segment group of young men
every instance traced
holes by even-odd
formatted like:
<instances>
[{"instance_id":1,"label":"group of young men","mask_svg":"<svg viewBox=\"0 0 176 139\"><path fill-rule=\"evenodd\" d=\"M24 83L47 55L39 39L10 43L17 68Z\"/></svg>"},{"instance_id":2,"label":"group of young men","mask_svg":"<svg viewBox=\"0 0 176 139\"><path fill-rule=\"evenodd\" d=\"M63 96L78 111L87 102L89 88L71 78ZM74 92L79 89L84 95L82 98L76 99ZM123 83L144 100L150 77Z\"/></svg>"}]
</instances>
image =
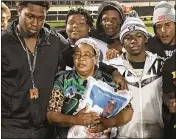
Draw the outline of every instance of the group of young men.
<instances>
[{"instance_id":1,"label":"group of young men","mask_svg":"<svg viewBox=\"0 0 176 139\"><path fill-rule=\"evenodd\" d=\"M106 1L101 4L98 9L98 15L95 29L93 25L93 20L86 10L80 8L70 10L67 15L66 20L66 29L60 33L51 29L49 25L45 23L47 12L50 6L49 2L33 1L20 1L17 10L19 17L8 25L7 29L1 25L2 34L1 39L2 76L1 80L2 90L1 96L2 100L1 110L2 116L1 120L2 138L41 138L50 139L54 137L54 126L49 124L47 120L47 108L54 84L56 73L66 69L66 66L73 68L73 62L72 57L74 50L73 44L80 39L89 37L96 41L101 52L99 69L110 74L117 68L119 72L112 77L116 78L115 82L119 83L122 89L127 88L121 76L122 75L126 81L128 88L133 94L133 98L131 102L134 110L133 116L130 122L125 125L118 128L118 133L117 137L136 138L176 138L175 130L176 126L176 99L175 94L176 84L175 51L176 53L175 26L175 11L174 6L164 1L159 2L154 8L153 21L154 37L149 37L145 24L137 17L131 17L125 18L123 10L119 3L115 1Z\"/></svg>"}]
</instances>

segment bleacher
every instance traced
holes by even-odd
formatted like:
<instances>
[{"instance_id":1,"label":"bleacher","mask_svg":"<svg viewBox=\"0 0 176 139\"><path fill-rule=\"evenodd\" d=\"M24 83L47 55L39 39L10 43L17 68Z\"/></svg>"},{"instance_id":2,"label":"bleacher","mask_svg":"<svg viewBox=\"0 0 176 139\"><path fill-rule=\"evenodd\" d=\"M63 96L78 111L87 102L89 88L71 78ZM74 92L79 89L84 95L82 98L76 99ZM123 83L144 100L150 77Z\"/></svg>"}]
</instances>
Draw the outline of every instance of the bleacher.
<instances>
[{"instance_id":1,"label":"bleacher","mask_svg":"<svg viewBox=\"0 0 176 139\"><path fill-rule=\"evenodd\" d=\"M52 4L53 4L49 10L47 15L47 19L45 20L50 21L65 20L66 16L67 13L70 8L83 7L89 11L89 12L93 17L95 20L97 17L97 13L98 7L103 1L96 0L92 0L90 1L53 1ZM145 20L145 18L146 20L149 16L151 20L152 18L154 7L155 6L157 2L140 2L139 0L135 2L131 2L132 0L130 1L122 0L118 1L123 3L120 4L127 6L128 7L132 7L132 9L136 11L140 17L141 18ZM11 6L12 20L18 16L15 8L14 1L13 1ZM176 8L175 1L169 1L170 3L175 5L175 9ZM7 3L7 1L5 2ZM9 5L8 3L8 7ZM128 14L127 12L126 14ZM66 4L68 5L65 5ZM8 2L9 3L9 1Z\"/></svg>"}]
</instances>

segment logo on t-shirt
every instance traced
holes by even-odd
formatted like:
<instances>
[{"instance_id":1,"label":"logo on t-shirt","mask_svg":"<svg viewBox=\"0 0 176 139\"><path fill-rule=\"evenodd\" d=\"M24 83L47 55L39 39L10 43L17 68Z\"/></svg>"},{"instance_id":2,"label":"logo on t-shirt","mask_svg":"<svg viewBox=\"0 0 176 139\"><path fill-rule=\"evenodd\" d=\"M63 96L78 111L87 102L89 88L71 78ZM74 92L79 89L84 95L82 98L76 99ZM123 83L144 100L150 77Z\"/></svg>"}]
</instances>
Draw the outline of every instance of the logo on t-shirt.
<instances>
[{"instance_id":1,"label":"logo on t-shirt","mask_svg":"<svg viewBox=\"0 0 176 139\"><path fill-rule=\"evenodd\" d=\"M176 50L176 49L174 50L166 50L164 51L167 58L171 57Z\"/></svg>"}]
</instances>

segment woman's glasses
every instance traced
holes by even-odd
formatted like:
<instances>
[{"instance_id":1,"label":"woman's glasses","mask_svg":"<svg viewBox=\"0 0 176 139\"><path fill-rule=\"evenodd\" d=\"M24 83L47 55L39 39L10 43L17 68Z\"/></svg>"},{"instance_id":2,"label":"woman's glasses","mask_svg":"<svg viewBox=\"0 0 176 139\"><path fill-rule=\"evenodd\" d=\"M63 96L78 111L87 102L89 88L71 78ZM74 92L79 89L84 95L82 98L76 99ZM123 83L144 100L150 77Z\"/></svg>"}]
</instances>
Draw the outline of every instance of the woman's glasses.
<instances>
[{"instance_id":1,"label":"woman's glasses","mask_svg":"<svg viewBox=\"0 0 176 139\"><path fill-rule=\"evenodd\" d=\"M80 59L82 57L85 59L89 59L95 56L95 54L89 54L91 53L81 55L83 54L80 53L75 53L73 56L74 59Z\"/></svg>"}]
</instances>

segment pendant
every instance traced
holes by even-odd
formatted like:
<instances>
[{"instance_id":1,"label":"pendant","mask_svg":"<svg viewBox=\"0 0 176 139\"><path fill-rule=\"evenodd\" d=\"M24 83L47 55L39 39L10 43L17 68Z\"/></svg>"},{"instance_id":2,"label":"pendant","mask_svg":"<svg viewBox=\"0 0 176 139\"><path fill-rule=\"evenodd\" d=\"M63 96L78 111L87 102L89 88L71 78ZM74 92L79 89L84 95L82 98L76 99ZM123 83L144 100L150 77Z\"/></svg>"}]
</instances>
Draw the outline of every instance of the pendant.
<instances>
[{"instance_id":1,"label":"pendant","mask_svg":"<svg viewBox=\"0 0 176 139\"><path fill-rule=\"evenodd\" d=\"M29 90L30 95L30 99L35 99L39 98L39 90L37 88L33 88Z\"/></svg>"}]
</instances>

